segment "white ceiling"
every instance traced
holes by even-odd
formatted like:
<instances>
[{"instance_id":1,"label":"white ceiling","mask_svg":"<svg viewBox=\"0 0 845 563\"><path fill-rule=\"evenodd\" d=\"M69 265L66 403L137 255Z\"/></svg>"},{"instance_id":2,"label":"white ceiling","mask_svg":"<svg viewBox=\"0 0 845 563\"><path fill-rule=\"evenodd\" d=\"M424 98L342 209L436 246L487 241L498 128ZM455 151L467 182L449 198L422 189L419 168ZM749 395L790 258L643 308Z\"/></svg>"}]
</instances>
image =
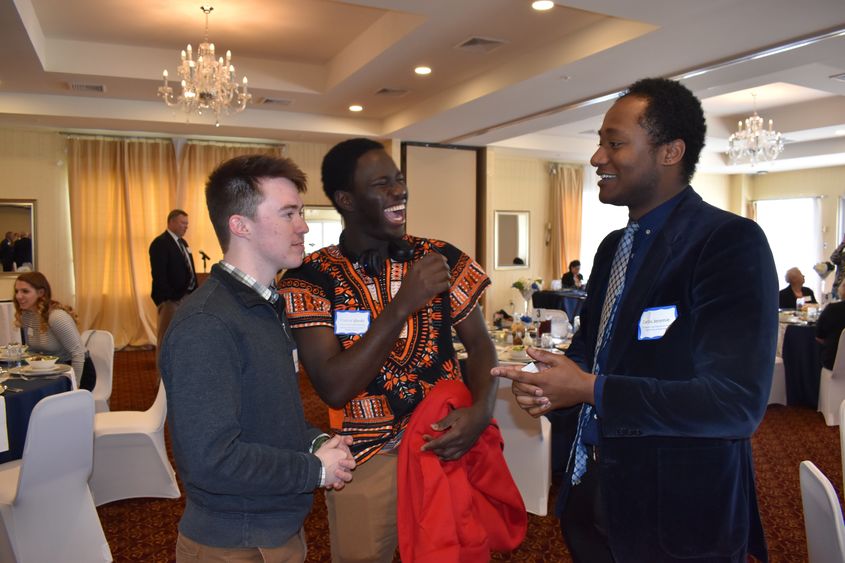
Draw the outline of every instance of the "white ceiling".
<instances>
[{"instance_id":1,"label":"white ceiling","mask_svg":"<svg viewBox=\"0 0 845 563\"><path fill-rule=\"evenodd\" d=\"M534 12L528 0L218 0L210 17L209 37L220 53L230 48L238 75L248 75L254 103L243 113L225 116L216 130L210 118L186 119L155 96L165 67L174 77L180 49L200 43L205 28L199 0L0 0L0 125L104 130L286 141L307 140L331 141L358 135L415 141L494 146L553 159L587 161L594 148L601 117L611 102L583 103L616 92L645 75L679 77L703 68L711 71L683 80L703 99L708 118L708 141L700 170L733 173L845 164L845 81L831 78L845 73L845 0L563 0L550 12ZM783 133L789 143L779 161L756 168L727 165L723 154L737 121L752 112L752 93L757 94L757 111ZM803 47L763 57L748 56L832 31L843 32ZM470 37L500 40L503 44L489 53L455 48ZM69 82L104 86L104 93L81 93L70 90ZM422 79L412 72L418 63L433 67L433 74ZM356 115L346 109L355 102L366 108ZM288 101L288 105L260 103L267 98ZM406 91L401 95L375 94L384 89Z\"/></svg>"}]
</instances>

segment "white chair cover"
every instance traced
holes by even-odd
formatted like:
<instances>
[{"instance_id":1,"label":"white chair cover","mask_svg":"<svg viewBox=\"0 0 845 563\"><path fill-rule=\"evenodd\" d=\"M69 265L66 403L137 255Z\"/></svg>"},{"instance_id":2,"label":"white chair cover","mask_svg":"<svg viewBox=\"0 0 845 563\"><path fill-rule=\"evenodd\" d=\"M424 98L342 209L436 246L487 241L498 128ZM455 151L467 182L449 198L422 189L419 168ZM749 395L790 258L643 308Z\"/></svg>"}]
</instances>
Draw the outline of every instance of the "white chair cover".
<instances>
[{"instance_id":1,"label":"white chair cover","mask_svg":"<svg viewBox=\"0 0 845 563\"><path fill-rule=\"evenodd\" d=\"M166 416L166 397L164 385L160 382L156 398L152 406L146 411L116 411L95 414L94 431L94 461L90 484L94 500L97 506L120 499L146 497L178 498L180 494L174 471L167 456L164 437L164 428Z\"/></svg>"},{"instance_id":2,"label":"white chair cover","mask_svg":"<svg viewBox=\"0 0 845 563\"><path fill-rule=\"evenodd\" d=\"M510 380L500 378L493 415L497 422L504 441L504 457L528 512L544 517L548 511L548 495L551 482L551 424L547 418L543 416L536 419L527 414L515 403Z\"/></svg>"},{"instance_id":3,"label":"white chair cover","mask_svg":"<svg viewBox=\"0 0 845 563\"><path fill-rule=\"evenodd\" d=\"M94 403L90 393L83 391L72 391L43 398L32 410L22 460L0 465L0 514L5 530L0 530L0 557L3 561L88 563L112 560L111 553L100 523L88 485L92 464Z\"/></svg>"},{"instance_id":4,"label":"white chair cover","mask_svg":"<svg viewBox=\"0 0 845 563\"><path fill-rule=\"evenodd\" d=\"M832 371L825 368L821 369L818 407L818 411L822 413L828 426L836 426L840 424L839 410L841 403L845 398L845 338L841 337L845 333L843 329L838 345L836 357Z\"/></svg>"},{"instance_id":5,"label":"white chair cover","mask_svg":"<svg viewBox=\"0 0 845 563\"><path fill-rule=\"evenodd\" d=\"M787 400L786 392L785 371L783 361L781 357L777 356L774 363L772 382L768 404L774 404L787 405Z\"/></svg>"},{"instance_id":6,"label":"white chair cover","mask_svg":"<svg viewBox=\"0 0 845 563\"><path fill-rule=\"evenodd\" d=\"M82 333L81 338L87 349L96 370L97 379L93 394L95 401L95 413L108 412L110 396L112 392L114 355L114 338L110 332L102 330L87 330Z\"/></svg>"},{"instance_id":7,"label":"white chair cover","mask_svg":"<svg viewBox=\"0 0 845 563\"><path fill-rule=\"evenodd\" d=\"M840 449L841 455L842 467L845 468L845 429L845 425L840 424ZM840 405L839 414L841 420L845 419L845 401L844 399ZM845 469L843 471L843 487L842 491L845 492Z\"/></svg>"},{"instance_id":8,"label":"white chair cover","mask_svg":"<svg viewBox=\"0 0 845 563\"><path fill-rule=\"evenodd\" d=\"M842 563L845 559L845 525L840 505L834 488L825 475L811 461L803 461L800 465L800 480L809 563Z\"/></svg>"}]
</instances>

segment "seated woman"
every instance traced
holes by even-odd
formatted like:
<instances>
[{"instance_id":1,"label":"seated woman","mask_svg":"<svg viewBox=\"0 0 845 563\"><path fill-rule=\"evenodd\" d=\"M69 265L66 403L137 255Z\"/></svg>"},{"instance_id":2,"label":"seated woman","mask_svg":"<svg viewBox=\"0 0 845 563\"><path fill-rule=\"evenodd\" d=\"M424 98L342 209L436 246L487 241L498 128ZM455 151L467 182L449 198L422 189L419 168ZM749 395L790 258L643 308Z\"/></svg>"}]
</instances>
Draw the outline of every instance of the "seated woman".
<instances>
[{"instance_id":1,"label":"seated woman","mask_svg":"<svg viewBox=\"0 0 845 563\"><path fill-rule=\"evenodd\" d=\"M845 326L845 280L838 286L838 296L842 301L828 304L824 309L818 319L816 327L816 338L821 344L821 358L823 367L832 371L836 356L841 333Z\"/></svg>"},{"instance_id":2,"label":"seated woman","mask_svg":"<svg viewBox=\"0 0 845 563\"><path fill-rule=\"evenodd\" d=\"M785 276L785 281L790 285L779 292L779 308L784 309L795 309L797 304L797 300L803 298L804 304L813 303L817 303L813 291L809 288L803 286L805 279L799 268L795 267L788 270Z\"/></svg>"},{"instance_id":3,"label":"seated woman","mask_svg":"<svg viewBox=\"0 0 845 563\"><path fill-rule=\"evenodd\" d=\"M82 378L86 351L76 324L76 316L71 308L53 300L50 286L45 276L39 272L26 272L17 277L14 287L15 319L16 325L22 327L24 334L24 343L28 345L29 351L38 353L58 356L58 362L72 365L79 389L93 390L96 377Z\"/></svg>"},{"instance_id":4,"label":"seated woman","mask_svg":"<svg viewBox=\"0 0 845 563\"><path fill-rule=\"evenodd\" d=\"M583 276L580 272L581 264L579 260L573 260L569 265L569 271L562 276L562 287L565 289L582 289Z\"/></svg>"}]
</instances>

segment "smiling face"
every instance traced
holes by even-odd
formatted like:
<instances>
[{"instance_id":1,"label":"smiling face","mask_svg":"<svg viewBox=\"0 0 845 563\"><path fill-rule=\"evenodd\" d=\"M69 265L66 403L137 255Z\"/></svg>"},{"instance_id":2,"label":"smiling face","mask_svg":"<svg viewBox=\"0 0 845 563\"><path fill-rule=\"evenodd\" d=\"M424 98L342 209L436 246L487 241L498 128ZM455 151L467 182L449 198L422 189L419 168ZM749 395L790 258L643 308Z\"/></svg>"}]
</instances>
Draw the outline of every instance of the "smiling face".
<instances>
[{"instance_id":1,"label":"smiling face","mask_svg":"<svg viewBox=\"0 0 845 563\"><path fill-rule=\"evenodd\" d=\"M44 295L44 290L37 290L30 284L21 280L16 280L14 288L16 301L21 310L26 311L37 311L37 307L38 299Z\"/></svg>"},{"instance_id":2,"label":"smiling face","mask_svg":"<svg viewBox=\"0 0 845 563\"><path fill-rule=\"evenodd\" d=\"M628 95L617 101L606 114L599 135L599 146L590 161L599 176L599 198L602 203L629 207L631 217L637 219L682 189L683 184L675 181L678 172L667 167L666 160L669 144L654 146L647 131L640 124L642 115L649 102L643 98ZM673 157L668 163L677 164Z\"/></svg>"},{"instance_id":3,"label":"smiling face","mask_svg":"<svg viewBox=\"0 0 845 563\"><path fill-rule=\"evenodd\" d=\"M354 210L354 222L365 234L380 240L400 238L405 234L406 222L406 208L408 192L404 176L384 150L372 150L365 153L358 159L351 193Z\"/></svg>"},{"instance_id":4,"label":"smiling face","mask_svg":"<svg viewBox=\"0 0 845 563\"><path fill-rule=\"evenodd\" d=\"M304 254L304 236L309 229L302 215L303 203L299 192L294 184L286 178L271 178L259 180L264 199L257 207L253 218L243 218L250 226L250 236L254 243L255 258L261 263L268 266L275 272L281 269L298 267L302 262Z\"/></svg>"}]
</instances>

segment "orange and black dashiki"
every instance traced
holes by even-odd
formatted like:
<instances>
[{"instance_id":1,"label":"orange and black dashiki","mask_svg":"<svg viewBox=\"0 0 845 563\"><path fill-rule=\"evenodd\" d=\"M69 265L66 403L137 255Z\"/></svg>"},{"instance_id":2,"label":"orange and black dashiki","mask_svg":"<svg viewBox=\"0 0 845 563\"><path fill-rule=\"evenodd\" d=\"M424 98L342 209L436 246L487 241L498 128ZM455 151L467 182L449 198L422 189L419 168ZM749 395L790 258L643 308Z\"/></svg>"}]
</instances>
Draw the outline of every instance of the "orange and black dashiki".
<instances>
[{"instance_id":1,"label":"orange and black dashiki","mask_svg":"<svg viewBox=\"0 0 845 563\"><path fill-rule=\"evenodd\" d=\"M445 242L405 235L405 239L415 247L413 259L404 263L386 259L385 274L373 279L357 264L351 263L336 245L323 248L307 256L299 268L286 272L281 282L279 292L285 299L288 319L293 329L322 326L333 329L336 311L370 311L371 323L394 297L413 264L430 251L446 256L451 272L451 286L446 300L443 293L408 318L379 374L364 390L341 409L328 409L332 432L353 436L352 452L357 462L362 463L374 455L404 429L411 414L436 382L462 378L451 337L451 328L467 317L474 308L490 280L478 263L455 247ZM352 347L364 335L356 334L335 334L344 349Z\"/></svg>"}]
</instances>

